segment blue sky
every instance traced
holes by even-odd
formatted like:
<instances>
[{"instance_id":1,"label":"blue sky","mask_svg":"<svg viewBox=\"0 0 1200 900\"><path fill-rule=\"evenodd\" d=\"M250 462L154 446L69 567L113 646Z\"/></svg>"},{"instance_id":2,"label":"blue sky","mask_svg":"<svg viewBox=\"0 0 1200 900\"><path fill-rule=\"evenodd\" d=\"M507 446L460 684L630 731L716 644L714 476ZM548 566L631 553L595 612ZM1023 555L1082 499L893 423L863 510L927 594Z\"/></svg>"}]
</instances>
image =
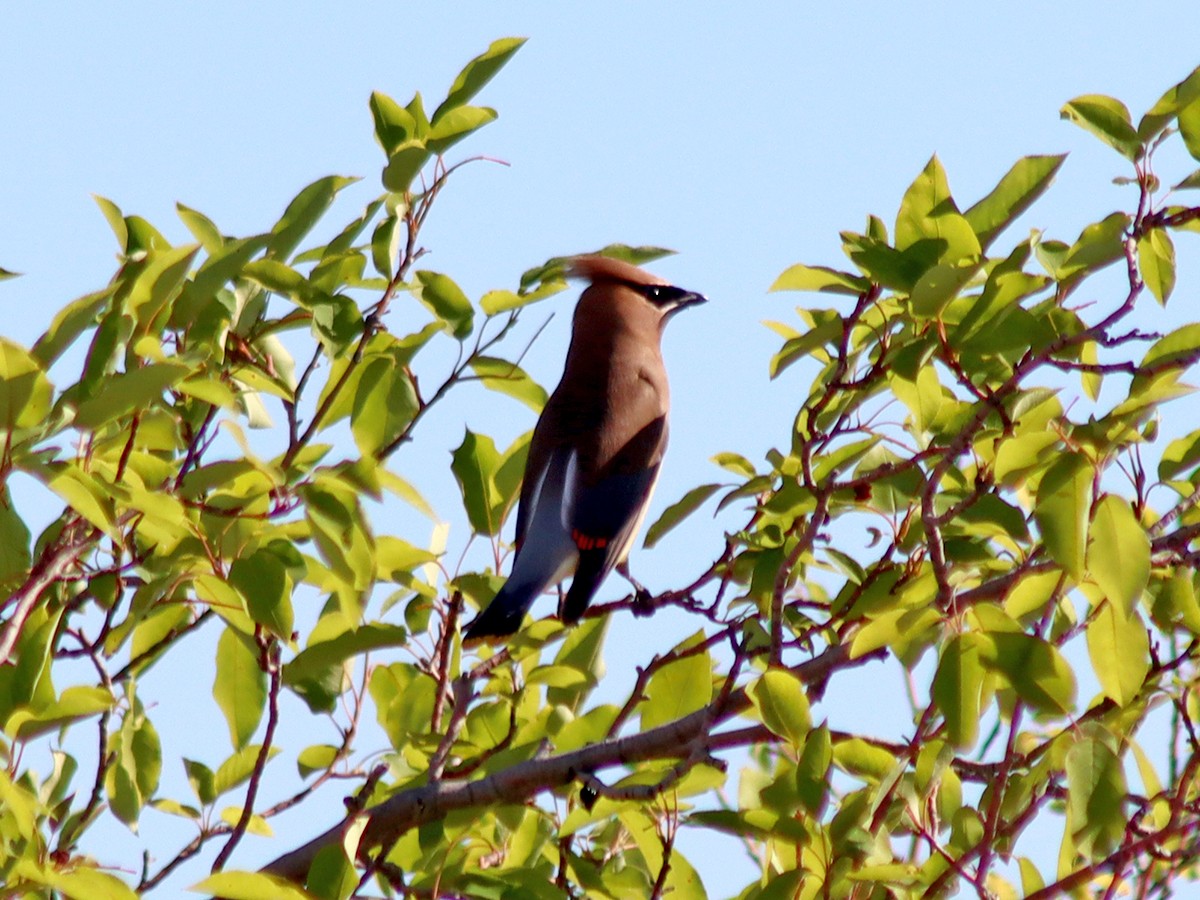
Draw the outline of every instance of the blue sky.
<instances>
[{"instance_id":1,"label":"blue sky","mask_svg":"<svg viewBox=\"0 0 1200 900\"><path fill-rule=\"evenodd\" d=\"M773 279L792 262L840 265L838 230L860 228L868 212L891 220L903 189L936 151L962 207L980 197L1022 154L1070 152L1056 186L1022 223L1065 239L1129 200L1110 180L1124 171L1118 156L1057 116L1063 102L1082 93L1112 93L1139 113L1199 62L1194 4L1185 0L1035 4L891 3L546 3L125 3L119 7L79 2L9 5L0 21L0 265L26 274L0 286L3 334L29 344L60 305L105 283L114 268L114 241L89 194L98 193L153 222L174 240L189 239L173 213L176 200L202 210L230 234L268 229L299 187L327 173L365 176L330 216L333 223L348 221L377 190L382 155L372 139L366 98L377 89L406 102L415 89L437 102L462 64L500 36L523 35L530 41L476 101L497 108L501 117L459 149L505 159L510 167L480 164L463 169L439 202L424 241L434 252L421 263L451 274L471 296L514 284L522 271L556 255L593 249L614 241L663 245L680 252L653 268L713 302L673 322L665 342L675 401L671 449L651 517L691 486L718 476L707 458L729 449L759 460L768 447L783 444L807 380L797 371L769 384L765 364L778 342L761 321L792 318L796 304L828 305L824 298L766 294ZM696 545L707 560L714 526L700 523L671 536L653 553L634 556L634 569L654 587L694 569ZM530 324L557 313L525 362L533 375L550 387L560 371L571 302L565 294L531 315ZM895 719L902 695L873 703L852 692L845 696L844 727ZM456 408L457 420L437 423L454 447L463 425L495 421L488 409ZM626 685L642 656L609 653L614 682ZM504 407L511 422L495 426L501 443L533 424ZM448 479L433 490L435 504L453 514L454 489ZM1179 295L1196 282L1183 272ZM251 850L234 862L254 865ZM480 393L478 403L507 403Z\"/></svg>"}]
</instances>

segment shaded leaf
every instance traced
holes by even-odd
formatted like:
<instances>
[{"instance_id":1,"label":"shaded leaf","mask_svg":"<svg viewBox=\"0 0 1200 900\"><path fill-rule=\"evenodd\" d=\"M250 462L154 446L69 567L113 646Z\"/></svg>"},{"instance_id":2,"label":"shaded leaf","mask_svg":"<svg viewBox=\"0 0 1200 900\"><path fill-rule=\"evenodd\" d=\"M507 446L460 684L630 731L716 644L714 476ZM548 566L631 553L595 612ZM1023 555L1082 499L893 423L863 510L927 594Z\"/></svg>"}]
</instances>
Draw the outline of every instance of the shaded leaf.
<instances>
[{"instance_id":1,"label":"shaded leaf","mask_svg":"<svg viewBox=\"0 0 1200 900\"><path fill-rule=\"evenodd\" d=\"M1131 161L1137 159L1142 150L1142 142L1132 123L1128 108L1118 100L1104 95L1083 95L1062 106L1061 116L1094 134Z\"/></svg>"},{"instance_id":2,"label":"shaded leaf","mask_svg":"<svg viewBox=\"0 0 1200 900\"><path fill-rule=\"evenodd\" d=\"M747 693L759 720L773 733L787 741L795 748L801 749L812 726L808 699L804 686L794 673L780 669L769 669L747 688Z\"/></svg>"},{"instance_id":3,"label":"shaded leaf","mask_svg":"<svg viewBox=\"0 0 1200 900\"><path fill-rule=\"evenodd\" d=\"M257 728L262 716L266 700L266 677L259 664L259 649L252 639L232 628L226 627L218 640L213 696L225 716L234 748L239 749L245 746Z\"/></svg>"},{"instance_id":4,"label":"shaded leaf","mask_svg":"<svg viewBox=\"0 0 1200 900\"><path fill-rule=\"evenodd\" d=\"M1057 562L1078 582L1083 574L1092 483L1094 472L1088 459L1079 453L1065 453L1047 470L1038 487L1034 516L1050 556Z\"/></svg>"},{"instance_id":5,"label":"shaded leaf","mask_svg":"<svg viewBox=\"0 0 1200 900\"><path fill-rule=\"evenodd\" d=\"M1065 159L1065 155L1027 156L1017 161L989 194L964 212L964 216L977 236L981 245L984 249L1049 187L1055 175Z\"/></svg>"},{"instance_id":6,"label":"shaded leaf","mask_svg":"<svg viewBox=\"0 0 1200 900\"><path fill-rule=\"evenodd\" d=\"M1087 553L1088 570L1108 599L1127 616L1132 615L1149 581L1151 548L1148 534L1135 515L1127 500L1113 495L1106 495L1097 503L1090 528L1090 543Z\"/></svg>"},{"instance_id":7,"label":"shaded leaf","mask_svg":"<svg viewBox=\"0 0 1200 900\"><path fill-rule=\"evenodd\" d=\"M1119 605L1110 601L1103 604L1089 623L1086 630L1087 646L1093 668L1105 694L1119 706L1125 707L1138 696L1150 667L1149 644L1146 629L1136 612L1129 613L1121 609Z\"/></svg>"}]
</instances>

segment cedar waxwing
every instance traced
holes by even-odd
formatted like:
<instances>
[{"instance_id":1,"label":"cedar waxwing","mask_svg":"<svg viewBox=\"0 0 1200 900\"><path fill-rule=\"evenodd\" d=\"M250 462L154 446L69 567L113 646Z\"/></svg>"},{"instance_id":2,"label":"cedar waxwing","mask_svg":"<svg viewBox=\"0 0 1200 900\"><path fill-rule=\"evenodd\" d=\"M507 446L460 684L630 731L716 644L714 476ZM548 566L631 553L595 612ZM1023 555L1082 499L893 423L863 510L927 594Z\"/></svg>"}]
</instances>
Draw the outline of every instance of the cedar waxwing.
<instances>
[{"instance_id":1,"label":"cedar waxwing","mask_svg":"<svg viewBox=\"0 0 1200 900\"><path fill-rule=\"evenodd\" d=\"M508 635L517 631L536 597L574 571L574 578L559 613L564 622L578 622L598 587L614 566L623 564L649 504L667 442L668 384L659 342L666 320L679 309L706 301L702 295L679 288L631 264L597 255L574 258L568 273L591 281L577 303L563 376L547 402L532 437L519 500L516 530L516 554L508 581L464 633L464 641Z\"/></svg>"}]
</instances>

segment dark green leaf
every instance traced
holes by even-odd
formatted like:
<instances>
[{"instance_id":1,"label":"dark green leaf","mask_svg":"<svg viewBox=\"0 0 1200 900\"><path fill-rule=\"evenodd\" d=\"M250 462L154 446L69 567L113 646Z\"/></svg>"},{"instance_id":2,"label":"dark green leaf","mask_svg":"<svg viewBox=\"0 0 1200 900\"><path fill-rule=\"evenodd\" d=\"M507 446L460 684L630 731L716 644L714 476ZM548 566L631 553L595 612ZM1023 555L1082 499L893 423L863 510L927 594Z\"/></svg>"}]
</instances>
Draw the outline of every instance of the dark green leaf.
<instances>
[{"instance_id":1,"label":"dark green leaf","mask_svg":"<svg viewBox=\"0 0 1200 900\"><path fill-rule=\"evenodd\" d=\"M228 580L245 598L248 611L253 619L273 634L286 641L291 639L293 624L293 613L291 601L291 580L280 557L266 549L260 549L247 556L236 559L228 570Z\"/></svg>"}]
</instances>

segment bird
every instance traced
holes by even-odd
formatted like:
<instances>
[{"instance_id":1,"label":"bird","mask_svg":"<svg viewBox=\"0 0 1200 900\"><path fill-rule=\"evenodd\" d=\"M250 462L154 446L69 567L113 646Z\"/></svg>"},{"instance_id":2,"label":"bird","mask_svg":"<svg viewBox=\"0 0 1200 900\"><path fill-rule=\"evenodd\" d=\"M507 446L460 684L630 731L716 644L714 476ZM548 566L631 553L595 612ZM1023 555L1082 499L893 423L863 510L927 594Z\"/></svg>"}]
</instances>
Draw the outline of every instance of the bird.
<instances>
[{"instance_id":1,"label":"bird","mask_svg":"<svg viewBox=\"0 0 1200 900\"><path fill-rule=\"evenodd\" d=\"M567 264L567 275L590 281L579 297L573 317L571 338L560 383L548 399L533 432L518 503L514 558L510 575L497 594L464 631L464 643L514 635L537 596L574 573L558 613L565 624L578 622L602 582L615 566L622 567L647 510L667 444L669 397L668 381L660 346L665 323L678 311L707 301L702 294L680 288L628 262L596 254L573 257Z\"/></svg>"}]
</instances>

